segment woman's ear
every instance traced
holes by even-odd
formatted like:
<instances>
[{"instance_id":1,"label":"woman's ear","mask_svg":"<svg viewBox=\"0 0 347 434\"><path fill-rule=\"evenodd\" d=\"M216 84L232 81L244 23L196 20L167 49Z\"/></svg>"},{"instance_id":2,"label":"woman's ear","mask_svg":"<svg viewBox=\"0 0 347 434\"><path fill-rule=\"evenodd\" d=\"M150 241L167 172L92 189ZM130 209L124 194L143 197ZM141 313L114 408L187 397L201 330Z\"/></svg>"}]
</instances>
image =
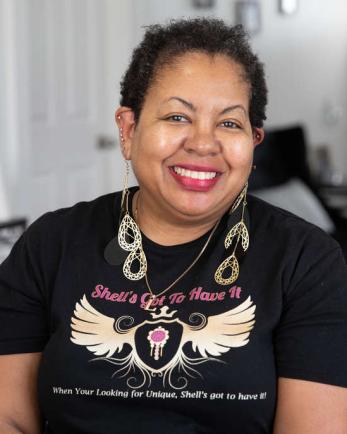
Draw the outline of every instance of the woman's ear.
<instances>
[{"instance_id":1,"label":"woman's ear","mask_svg":"<svg viewBox=\"0 0 347 434\"><path fill-rule=\"evenodd\" d=\"M264 129L262 128L254 127L253 130L253 141L254 147L255 147L260 144L263 140L265 135Z\"/></svg>"},{"instance_id":2,"label":"woman's ear","mask_svg":"<svg viewBox=\"0 0 347 434\"><path fill-rule=\"evenodd\" d=\"M121 145L121 149L123 156L126 160L131 160L131 151L133 139L134 132L136 123L135 122L135 117L134 113L132 109L128 107L121 106L116 110L115 117L116 123L119 129L120 141Z\"/></svg>"}]
</instances>

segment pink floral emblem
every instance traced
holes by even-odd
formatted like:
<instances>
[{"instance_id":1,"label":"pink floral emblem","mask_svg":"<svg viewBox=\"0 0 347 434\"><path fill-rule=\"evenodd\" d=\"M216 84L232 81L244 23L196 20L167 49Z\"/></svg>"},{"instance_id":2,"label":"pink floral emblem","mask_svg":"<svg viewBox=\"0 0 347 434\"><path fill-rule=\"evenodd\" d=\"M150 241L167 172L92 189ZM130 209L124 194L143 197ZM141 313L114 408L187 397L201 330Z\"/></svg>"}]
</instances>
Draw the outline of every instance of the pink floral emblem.
<instances>
[{"instance_id":1,"label":"pink floral emblem","mask_svg":"<svg viewBox=\"0 0 347 434\"><path fill-rule=\"evenodd\" d=\"M159 360L160 356L162 358L163 348L165 345L169 338L169 332L161 326L160 326L150 331L147 338L149 341L151 349L151 355L155 360Z\"/></svg>"}]
</instances>

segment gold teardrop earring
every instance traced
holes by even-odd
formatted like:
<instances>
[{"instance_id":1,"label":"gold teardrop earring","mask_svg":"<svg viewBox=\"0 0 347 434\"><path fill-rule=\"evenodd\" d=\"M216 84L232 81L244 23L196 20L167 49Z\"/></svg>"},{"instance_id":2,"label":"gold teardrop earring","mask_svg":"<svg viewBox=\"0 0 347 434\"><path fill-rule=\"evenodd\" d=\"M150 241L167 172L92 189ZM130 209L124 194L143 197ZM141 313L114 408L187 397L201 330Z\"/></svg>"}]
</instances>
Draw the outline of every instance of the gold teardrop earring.
<instances>
[{"instance_id":1,"label":"gold teardrop earring","mask_svg":"<svg viewBox=\"0 0 347 434\"><path fill-rule=\"evenodd\" d=\"M247 194L248 182L245 186L235 201L229 213L232 214L236 211L241 203L242 201L242 208L240 221L233 226L229 231L224 242L225 248L228 249L233 245L234 245L231 255L226 258L219 266L216 271L214 276L216 283L223 285L229 285L236 281L239 275L239 269L240 269L238 260L236 256L236 251L241 240L241 246L244 252L249 248L249 235L247 227L244 221L247 202L246 200ZM229 267L230 273L229 277L222 276Z\"/></svg>"},{"instance_id":2,"label":"gold teardrop earring","mask_svg":"<svg viewBox=\"0 0 347 434\"><path fill-rule=\"evenodd\" d=\"M139 280L143 278L147 271L147 260L142 247L142 239L141 232L135 220L131 216L129 212L129 194L128 183L130 170L129 163L126 159L125 162L125 172L124 183L121 202L121 216L123 216L118 229L118 243L121 248L129 253L123 265L123 274L130 280ZM124 145L123 129L120 128L120 137L123 147ZM136 272L132 271L133 268L137 261L138 269Z\"/></svg>"}]
</instances>

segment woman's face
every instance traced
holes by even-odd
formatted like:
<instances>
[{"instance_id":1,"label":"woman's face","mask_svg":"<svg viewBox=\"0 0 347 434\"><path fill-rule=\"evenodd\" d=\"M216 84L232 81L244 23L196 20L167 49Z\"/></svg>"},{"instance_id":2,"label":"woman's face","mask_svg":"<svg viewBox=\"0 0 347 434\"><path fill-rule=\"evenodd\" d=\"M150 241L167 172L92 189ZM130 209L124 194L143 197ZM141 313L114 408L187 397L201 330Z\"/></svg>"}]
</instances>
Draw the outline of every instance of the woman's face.
<instances>
[{"instance_id":1,"label":"woman's face","mask_svg":"<svg viewBox=\"0 0 347 434\"><path fill-rule=\"evenodd\" d=\"M131 159L134 172L139 183L143 203L159 211L164 218L172 217L190 221L218 218L228 209L245 184L251 171L254 146L263 139L263 130L253 131L249 119L249 86L244 80L241 67L222 55L211 56L201 53L189 53L180 57L174 62L160 71L154 83L148 90L138 122L135 127L133 113L127 108L120 108L117 113L120 117L119 123L123 128L125 138L124 147L124 154L127 159Z\"/></svg>"}]
</instances>

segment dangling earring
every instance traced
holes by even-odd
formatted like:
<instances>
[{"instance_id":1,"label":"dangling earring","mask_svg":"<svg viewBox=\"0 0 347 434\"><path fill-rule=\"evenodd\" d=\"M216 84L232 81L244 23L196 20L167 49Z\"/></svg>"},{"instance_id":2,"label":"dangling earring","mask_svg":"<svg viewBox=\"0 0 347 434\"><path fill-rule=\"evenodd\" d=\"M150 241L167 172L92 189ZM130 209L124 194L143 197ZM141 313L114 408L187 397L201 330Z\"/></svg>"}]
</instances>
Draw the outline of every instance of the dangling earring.
<instances>
[{"instance_id":1,"label":"dangling earring","mask_svg":"<svg viewBox=\"0 0 347 434\"><path fill-rule=\"evenodd\" d=\"M226 249L227 249L234 244L232 254L225 259L219 266L216 271L214 276L216 283L223 285L229 285L236 281L239 275L239 263L236 255L236 251L241 239L241 246L244 252L249 248L249 234L244 220L247 202L246 200L248 183L247 183L235 201L230 211L230 214L234 213L242 202L241 220L231 228L226 237L224 243ZM230 267L231 272L229 277L223 277L224 272Z\"/></svg>"},{"instance_id":2,"label":"dangling earring","mask_svg":"<svg viewBox=\"0 0 347 434\"><path fill-rule=\"evenodd\" d=\"M130 252L125 261L123 267L124 276L130 280L139 280L144 277L147 271L147 260L142 247L142 238L140 230L135 220L130 216L128 200L129 198L128 182L129 172L129 164L127 160L125 161L126 169L121 204L121 215L123 216L118 231L118 242L120 247L124 250ZM137 260L139 268L137 272L133 272L132 269Z\"/></svg>"},{"instance_id":3,"label":"dangling earring","mask_svg":"<svg viewBox=\"0 0 347 434\"><path fill-rule=\"evenodd\" d=\"M125 201L129 192L128 188L129 176L130 169L128 160L124 160L125 164L125 171L123 184L123 188L121 200L121 212L124 214L126 211L126 205Z\"/></svg>"}]
</instances>

